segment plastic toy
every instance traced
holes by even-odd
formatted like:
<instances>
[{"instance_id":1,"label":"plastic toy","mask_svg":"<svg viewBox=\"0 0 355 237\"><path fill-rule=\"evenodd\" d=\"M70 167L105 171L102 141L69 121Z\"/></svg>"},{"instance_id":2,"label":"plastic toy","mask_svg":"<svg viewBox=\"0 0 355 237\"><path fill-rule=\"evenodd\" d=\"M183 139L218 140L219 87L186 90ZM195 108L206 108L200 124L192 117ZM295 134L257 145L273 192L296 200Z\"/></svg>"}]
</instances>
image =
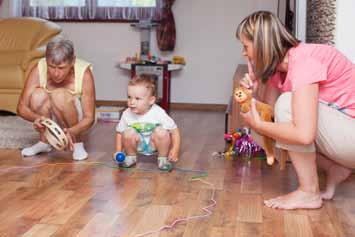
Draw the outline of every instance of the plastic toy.
<instances>
[{"instance_id":1,"label":"plastic toy","mask_svg":"<svg viewBox=\"0 0 355 237\"><path fill-rule=\"evenodd\" d=\"M237 129L235 133L229 134L224 134L224 138L226 142L226 147L224 152L213 152L212 156L222 158L226 158L227 160L234 159L238 157L242 157L250 159L253 157L260 156L265 156L265 153L263 149L258 145L254 142L250 135L250 132L248 128L245 128L241 129Z\"/></svg>"},{"instance_id":2,"label":"plastic toy","mask_svg":"<svg viewBox=\"0 0 355 237\"><path fill-rule=\"evenodd\" d=\"M231 160L236 153L235 154L234 147L235 143L238 138L240 138L240 134L237 132L236 132L232 134L224 134L224 139L226 142L226 150L223 154L224 156L227 160Z\"/></svg>"},{"instance_id":3,"label":"plastic toy","mask_svg":"<svg viewBox=\"0 0 355 237\"><path fill-rule=\"evenodd\" d=\"M186 63L185 58L181 56L173 56L172 61L174 64L178 64L185 65Z\"/></svg>"},{"instance_id":4,"label":"plastic toy","mask_svg":"<svg viewBox=\"0 0 355 237\"><path fill-rule=\"evenodd\" d=\"M114 158L117 163L121 163L125 160L125 156L126 157L124 152L117 152L114 154Z\"/></svg>"}]
</instances>

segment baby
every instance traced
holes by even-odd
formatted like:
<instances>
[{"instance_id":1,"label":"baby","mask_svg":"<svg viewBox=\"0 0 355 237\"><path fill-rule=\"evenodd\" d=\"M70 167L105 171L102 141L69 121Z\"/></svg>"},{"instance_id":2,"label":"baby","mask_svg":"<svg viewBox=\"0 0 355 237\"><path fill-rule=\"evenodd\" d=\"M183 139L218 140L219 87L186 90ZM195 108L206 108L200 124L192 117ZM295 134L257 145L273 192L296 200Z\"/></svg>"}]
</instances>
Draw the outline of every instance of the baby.
<instances>
[{"instance_id":1,"label":"baby","mask_svg":"<svg viewBox=\"0 0 355 237\"><path fill-rule=\"evenodd\" d=\"M123 167L131 167L136 164L137 158L137 153L145 155L151 155L157 152L158 156L158 166L160 170L169 171L172 169L172 162L176 162L178 158L180 146L180 135L179 130L173 119L159 106L155 104L156 100L156 91L154 79L149 75L138 75L128 82L128 98L127 102L128 108L124 111L119 123L116 127L116 150L115 157L120 152L124 151L126 155L125 159L119 164Z\"/></svg>"}]
</instances>

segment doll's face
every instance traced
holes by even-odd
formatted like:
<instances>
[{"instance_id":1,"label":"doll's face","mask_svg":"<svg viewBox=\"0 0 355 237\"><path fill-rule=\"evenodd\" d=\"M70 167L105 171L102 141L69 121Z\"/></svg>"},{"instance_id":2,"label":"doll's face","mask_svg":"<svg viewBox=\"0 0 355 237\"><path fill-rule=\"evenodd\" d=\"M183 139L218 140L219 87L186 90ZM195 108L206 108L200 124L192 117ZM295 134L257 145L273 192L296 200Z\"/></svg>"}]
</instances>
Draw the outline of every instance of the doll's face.
<instances>
[{"instance_id":1,"label":"doll's face","mask_svg":"<svg viewBox=\"0 0 355 237\"><path fill-rule=\"evenodd\" d=\"M133 86L128 86L128 97L127 104L130 109L133 113L141 115L146 113L155 102L156 99L155 96L152 96L150 91L145 86L141 85L131 85Z\"/></svg>"},{"instance_id":2,"label":"doll's face","mask_svg":"<svg viewBox=\"0 0 355 237\"><path fill-rule=\"evenodd\" d=\"M242 103L251 97L249 95L248 89L242 87L238 87L238 89L237 87L234 93L235 100L239 103Z\"/></svg>"}]
</instances>

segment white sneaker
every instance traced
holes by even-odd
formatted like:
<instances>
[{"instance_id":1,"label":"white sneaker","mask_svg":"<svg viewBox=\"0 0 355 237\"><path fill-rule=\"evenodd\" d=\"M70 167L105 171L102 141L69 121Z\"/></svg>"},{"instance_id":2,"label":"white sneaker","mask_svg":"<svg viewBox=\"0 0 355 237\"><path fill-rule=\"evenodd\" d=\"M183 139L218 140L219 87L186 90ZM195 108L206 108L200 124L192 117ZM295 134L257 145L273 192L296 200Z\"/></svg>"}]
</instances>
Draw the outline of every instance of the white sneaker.
<instances>
[{"instance_id":1,"label":"white sneaker","mask_svg":"<svg viewBox=\"0 0 355 237\"><path fill-rule=\"evenodd\" d=\"M134 166L135 165L137 161L137 157L135 156L126 156L124 161L120 163L120 166L125 168L129 168Z\"/></svg>"},{"instance_id":2,"label":"white sneaker","mask_svg":"<svg viewBox=\"0 0 355 237\"><path fill-rule=\"evenodd\" d=\"M88 154L85 149L84 146L83 142L79 142L81 143L74 143L73 156L73 160L80 161L84 160L88 158Z\"/></svg>"},{"instance_id":3,"label":"white sneaker","mask_svg":"<svg viewBox=\"0 0 355 237\"><path fill-rule=\"evenodd\" d=\"M25 157L26 156L33 156L43 152L50 152L52 150L52 146L49 144L45 143L41 141L39 141L39 142L30 147L26 148L25 148L21 151L21 155Z\"/></svg>"},{"instance_id":4,"label":"white sneaker","mask_svg":"<svg viewBox=\"0 0 355 237\"><path fill-rule=\"evenodd\" d=\"M167 171L171 171L173 167L172 163L169 161L167 157L158 157L158 166L160 170Z\"/></svg>"}]
</instances>

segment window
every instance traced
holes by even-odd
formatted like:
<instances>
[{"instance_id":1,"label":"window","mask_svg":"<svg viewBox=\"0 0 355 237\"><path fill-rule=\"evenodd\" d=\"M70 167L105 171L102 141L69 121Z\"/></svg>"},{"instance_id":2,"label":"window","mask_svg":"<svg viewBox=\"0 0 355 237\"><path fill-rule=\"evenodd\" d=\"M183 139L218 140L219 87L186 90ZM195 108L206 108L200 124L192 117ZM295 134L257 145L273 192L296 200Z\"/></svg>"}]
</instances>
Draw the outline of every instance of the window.
<instances>
[{"instance_id":1,"label":"window","mask_svg":"<svg viewBox=\"0 0 355 237\"><path fill-rule=\"evenodd\" d=\"M64 21L133 21L145 19L151 19L149 20L159 21L161 14L162 5L164 0L22 0L22 16L30 16L43 18L51 20Z\"/></svg>"},{"instance_id":2,"label":"window","mask_svg":"<svg viewBox=\"0 0 355 237\"><path fill-rule=\"evenodd\" d=\"M30 0L30 6L33 7L58 7L62 6L71 7L81 7L85 6L85 0Z\"/></svg>"},{"instance_id":3,"label":"window","mask_svg":"<svg viewBox=\"0 0 355 237\"><path fill-rule=\"evenodd\" d=\"M96 4L100 7L155 7L156 5L156 0L98 0ZM33 7L39 7L43 6L48 7L57 7L61 6L74 7L82 7L86 5L85 0L30 0L30 6Z\"/></svg>"},{"instance_id":4,"label":"window","mask_svg":"<svg viewBox=\"0 0 355 237\"><path fill-rule=\"evenodd\" d=\"M105 7L156 7L156 1L154 0L112 0L98 0L98 6Z\"/></svg>"}]
</instances>

